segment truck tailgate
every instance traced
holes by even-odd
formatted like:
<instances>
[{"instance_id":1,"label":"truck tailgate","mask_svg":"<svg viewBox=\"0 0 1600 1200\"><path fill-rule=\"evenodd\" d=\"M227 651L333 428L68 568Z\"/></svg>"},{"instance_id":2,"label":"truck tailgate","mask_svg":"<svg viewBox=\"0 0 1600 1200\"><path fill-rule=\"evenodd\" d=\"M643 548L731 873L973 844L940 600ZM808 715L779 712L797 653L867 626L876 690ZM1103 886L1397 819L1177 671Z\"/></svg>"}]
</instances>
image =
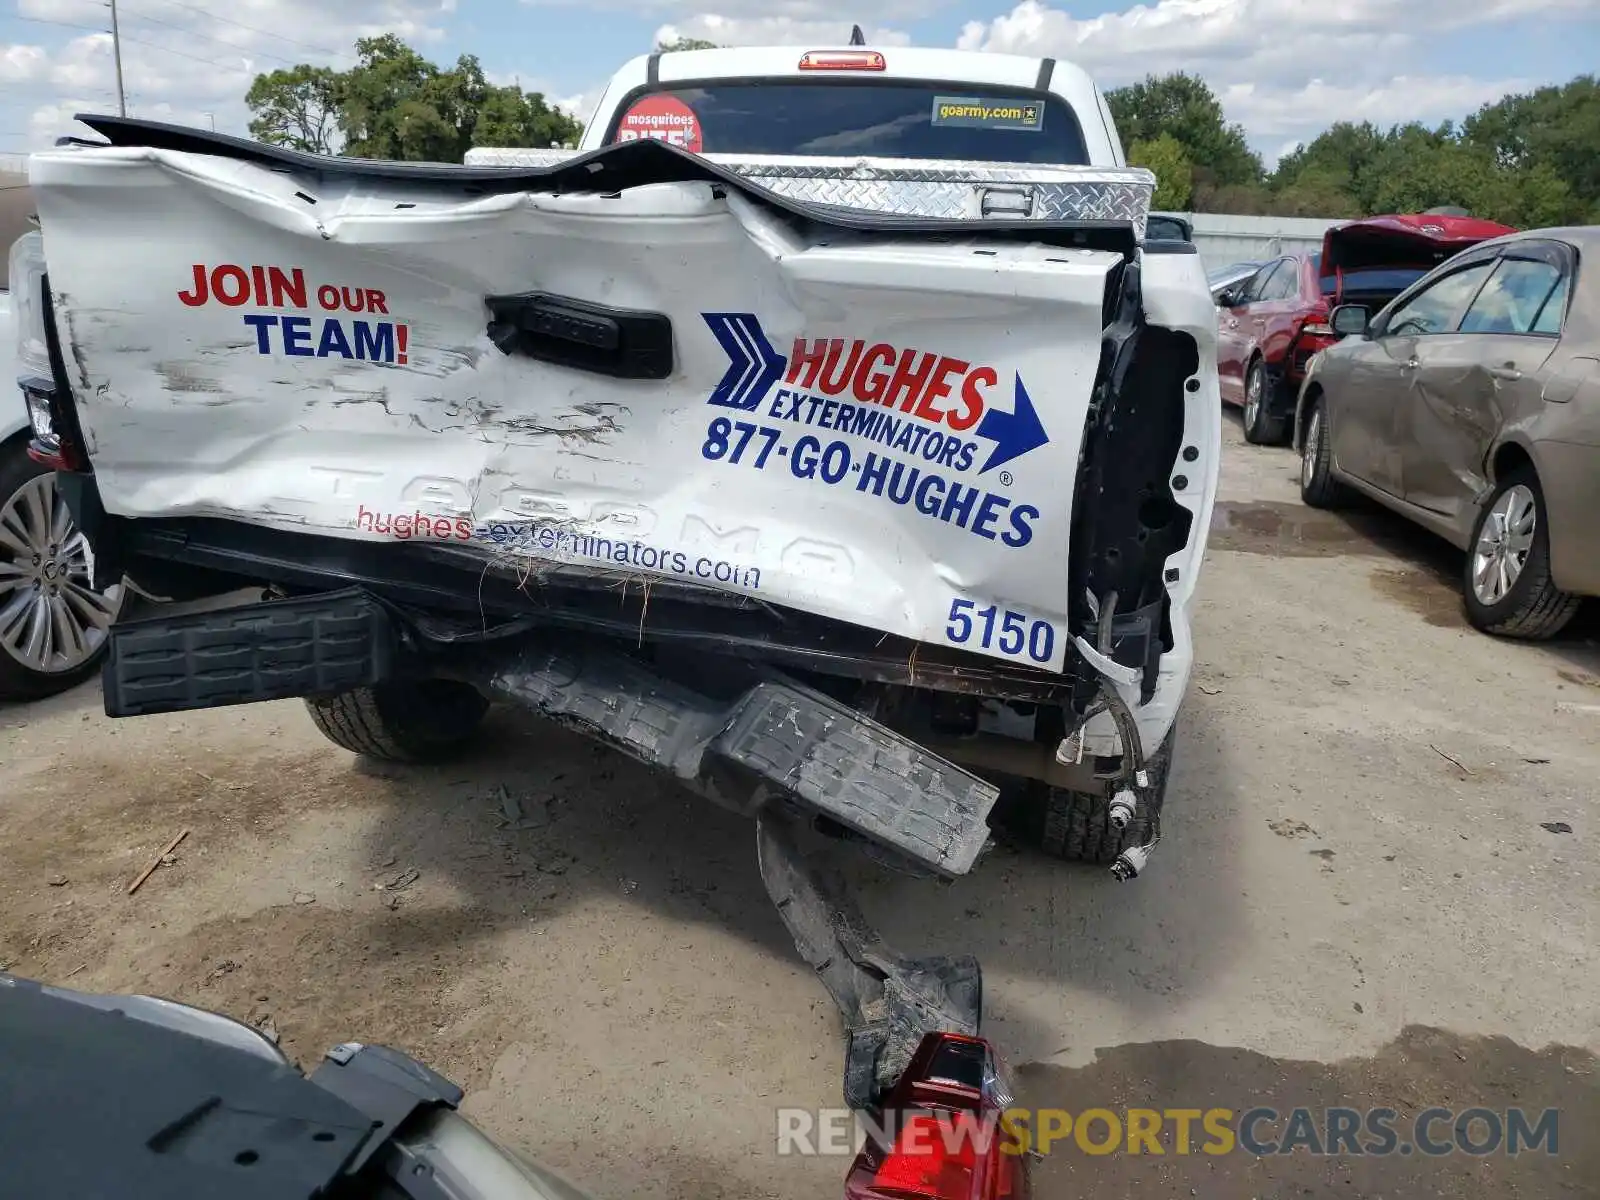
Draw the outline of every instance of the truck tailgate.
<instances>
[{"instance_id":1,"label":"truck tailgate","mask_svg":"<svg viewBox=\"0 0 1600 1200\"><path fill-rule=\"evenodd\" d=\"M303 173L218 155L145 147L58 150L34 157L31 168L67 370L105 509L128 518L202 516L348 539L445 542L536 573L554 565L647 580L664 577L1024 664L1060 670L1067 650L1068 546L1079 459L1099 367L1109 277L1124 261L1117 251L1007 241L961 225L941 239L818 226L709 181L657 182L606 194L526 190L484 195L467 180Z\"/></svg>"}]
</instances>

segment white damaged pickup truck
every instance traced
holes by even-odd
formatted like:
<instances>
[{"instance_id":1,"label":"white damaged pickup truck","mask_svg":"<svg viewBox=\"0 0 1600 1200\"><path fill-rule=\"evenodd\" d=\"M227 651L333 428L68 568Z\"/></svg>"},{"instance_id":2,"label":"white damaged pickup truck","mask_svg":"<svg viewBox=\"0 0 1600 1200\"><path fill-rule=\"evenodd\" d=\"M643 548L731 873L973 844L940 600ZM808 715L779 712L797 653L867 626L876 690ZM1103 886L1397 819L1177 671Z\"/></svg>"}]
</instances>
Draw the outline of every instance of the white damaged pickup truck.
<instances>
[{"instance_id":1,"label":"white damaged pickup truck","mask_svg":"<svg viewBox=\"0 0 1600 1200\"><path fill-rule=\"evenodd\" d=\"M1192 244L1145 239L1152 176L1125 165L1106 104L1081 70L1049 59L850 46L648 55L618 72L577 151L500 152L465 167L312 157L200 131L115 118L82 118L103 140L67 141L30 162L42 229L13 248L13 287L26 289L19 353L36 459L50 463L94 547L98 583L128 577L150 595L185 600L259 586L261 602L171 615L158 606L113 627L103 681L106 711L118 717L302 696L325 735L354 752L413 761L465 746L492 699L520 704L659 768L716 802L757 818L762 874L798 945L847 1015L847 1097L863 1105L897 1074L926 1028L976 1031L981 993L975 960L894 956L803 852L814 831L857 842L889 862L949 878L971 871L996 826L1052 854L1137 875L1158 839L1177 715L1192 666L1190 610L1216 490L1220 433L1211 296Z\"/></svg>"}]
</instances>

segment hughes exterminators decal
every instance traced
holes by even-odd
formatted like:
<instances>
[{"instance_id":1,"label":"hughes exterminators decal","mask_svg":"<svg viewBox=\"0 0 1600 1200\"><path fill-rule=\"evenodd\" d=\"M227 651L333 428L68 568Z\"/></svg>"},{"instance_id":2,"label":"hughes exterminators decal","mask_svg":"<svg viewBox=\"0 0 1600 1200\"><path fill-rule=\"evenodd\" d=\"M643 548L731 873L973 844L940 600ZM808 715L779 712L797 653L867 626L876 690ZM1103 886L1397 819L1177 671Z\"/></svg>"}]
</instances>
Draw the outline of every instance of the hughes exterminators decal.
<instances>
[{"instance_id":1,"label":"hughes exterminators decal","mask_svg":"<svg viewBox=\"0 0 1600 1200\"><path fill-rule=\"evenodd\" d=\"M242 323L253 332L258 354L297 357L337 358L400 365L408 364L408 325L390 319L386 294L379 289L327 282L312 285L301 268L286 269L275 266L224 264L193 264L191 286L176 293L181 303L194 309L214 305L230 308L272 309L288 311L241 313Z\"/></svg>"},{"instance_id":2,"label":"hughes exterminators decal","mask_svg":"<svg viewBox=\"0 0 1600 1200\"><path fill-rule=\"evenodd\" d=\"M1019 374L929 350L858 339L796 339L787 358L773 348L753 313L702 313L731 363L707 403L751 415L752 421L717 415L709 421L701 451L704 459L760 470L787 469L795 478L855 491L893 503L1012 549L1030 544L1041 509L1009 493L1013 476L1001 467L1049 443L1049 437Z\"/></svg>"}]
</instances>

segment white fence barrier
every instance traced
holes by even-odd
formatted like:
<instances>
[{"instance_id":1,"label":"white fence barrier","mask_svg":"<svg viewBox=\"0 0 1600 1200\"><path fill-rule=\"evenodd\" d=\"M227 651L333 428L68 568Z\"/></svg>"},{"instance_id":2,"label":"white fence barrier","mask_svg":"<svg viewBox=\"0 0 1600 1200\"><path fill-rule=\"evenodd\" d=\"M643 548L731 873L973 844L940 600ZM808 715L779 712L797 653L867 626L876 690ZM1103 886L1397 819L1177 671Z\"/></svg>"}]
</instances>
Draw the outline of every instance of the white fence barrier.
<instances>
[{"instance_id":1,"label":"white fence barrier","mask_svg":"<svg viewBox=\"0 0 1600 1200\"><path fill-rule=\"evenodd\" d=\"M1186 212L1166 214L1183 218L1192 225L1194 241L1207 270L1215 270L1237 262L1266 260L1285 254L1319 251L1327 228L1348 219L1295 218Z\"/></svg>"}]
</instances>

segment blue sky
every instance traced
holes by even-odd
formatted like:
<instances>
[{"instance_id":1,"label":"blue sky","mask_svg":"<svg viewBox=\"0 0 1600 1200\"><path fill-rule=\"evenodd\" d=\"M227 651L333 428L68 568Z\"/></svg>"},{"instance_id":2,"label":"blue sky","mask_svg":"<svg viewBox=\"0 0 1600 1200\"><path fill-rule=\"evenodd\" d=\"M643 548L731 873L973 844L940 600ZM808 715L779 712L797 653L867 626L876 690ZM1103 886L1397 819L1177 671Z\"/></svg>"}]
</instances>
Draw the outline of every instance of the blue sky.
<instances>
[{"instance_id":1,"label":"blue sky","mask_svg":"<svg viewBox=\"0 0 1600 1200\"><path fill-rule=\"evenodd\" d=\"M728 44L825 43L845 39L854 20L877 42L1049 54L1078 61L1108 88L1152 72L1186 69L1203 75L1268 160L1337 119L1429 120L1459 117L1503 93L1567 79L1600 63L1600 0L1332 0L1316 6L1293 0L1156 0L1137 6L1110 0L880 0L868 6L818 0L118 0L124 39L124 69L131 113L243 133L247 115L241 99L254 73L297 61L340 62L355 37L392 28L439 62L474 52L495 79L520 81L582 111L617 64L675 31ZM0 0L0 155L26 152L69 130L76 109L115 110L108 14L103 0Z\"/></svg>"}]
</instances>

